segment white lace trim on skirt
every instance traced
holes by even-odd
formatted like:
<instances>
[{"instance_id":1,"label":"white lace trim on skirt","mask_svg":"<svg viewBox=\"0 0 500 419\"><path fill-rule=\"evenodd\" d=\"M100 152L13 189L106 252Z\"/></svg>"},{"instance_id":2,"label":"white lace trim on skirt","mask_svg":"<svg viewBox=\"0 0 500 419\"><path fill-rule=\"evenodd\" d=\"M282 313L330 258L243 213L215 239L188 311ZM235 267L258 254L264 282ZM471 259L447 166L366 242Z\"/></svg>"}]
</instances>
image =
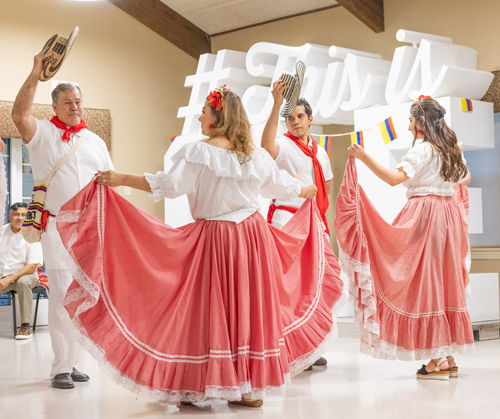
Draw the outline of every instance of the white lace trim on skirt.
<instances>
[{"instance_id":1,"label":"white lace trim on skirt","mask_svg":"<svg viewBox=\"0 0 500 419\"><path fill-rule=\"evenodd\" d=\"M182 401L187 402L200 402L215 399L234 401L241 400L242 396L254 399L260 399L276 396L283 396L285 391L285 384L289 383L291 377L301 372L316 361L327 349L329 341L337 336L337 318L347 300L344 295L338 300L332 310L333 318L333 327L322 343L314 350L290 363L290 373L283 375L284 385L278 386L267 386L263 388L252 388L251 382L243 382L234 387L207 386L204 393L192 391L179 391L166 389L161 391L150 388L124 375L107 360L103 349L89 338L85 328L78 319L78 315L88 310L96 304L100 295L100 290L89 278L76 262L76 258L69 245L67 249L58 249L64 256L66 265L74 278L83 289L75 289L68 292L65 297L64 302L57 307L57 311L62 321L66 324L76 340L96 359L100 366L111 379L128 390L157 402L168 404L176 404ZM99 246L103 246L104 228L104 187L98 185L98 227L100 238ZM80 299L85 293L89 293L86 298L79 306L72 321L64 306ZM72 215L69 211L60 213L65 222L76 222L82 214L75 211ZM69 241L70 246L77 241L76 233Z\"/></svg>"},{"instance_id":2,"label":"white lace trim on skirt","mask_svg":"<svg viewBox=\"0 0 500 419\"><path fill-rule=\"evenodd\" d=\"M377 302L372 285L372 279L369 265L356 260L345 254L339 243L339 257L342 269L349 278L349 298L354 307L355 313L354 318L360 329L361 348L360 351L375 358L394 360L402 360L409 361L432 358L433 359L444 357L457 352L460 354L470 354L475 352L475 347L473 343L464 345L453 344L449 346L419 350L410 350L391 344L380 339L380 325L369 318L376 312L377 306ZM361 304L364 309L358 309L359 305L359 294L361 297ZM355 273L357 273L358 284L355 283ZM471 287L467 286L465 293L467 294Z\"/></svg>"}]
</instances>

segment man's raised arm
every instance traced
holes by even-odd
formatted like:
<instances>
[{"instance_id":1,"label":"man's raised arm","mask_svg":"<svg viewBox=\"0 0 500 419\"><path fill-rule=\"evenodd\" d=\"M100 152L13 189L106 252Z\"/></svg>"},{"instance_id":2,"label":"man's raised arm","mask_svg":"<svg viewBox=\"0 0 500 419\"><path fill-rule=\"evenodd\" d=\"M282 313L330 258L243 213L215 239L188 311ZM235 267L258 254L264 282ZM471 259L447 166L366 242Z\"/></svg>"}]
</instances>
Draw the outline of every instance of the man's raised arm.
<instances>
[{"instance_id":1,"label":"man's raised arm","mask_svg":"<svg viewBox=\"0 0 500 419\"><path fill-rule=\"evenodd\" d=\"M23 85L18 94L14 103L12 114L13 121L20 132L22 137L25 142L31 141L36 131L36 120L31 114L31 109L34 99L36 88L38 84L39 77L43 69L44 61L51 53L45 53L42 51L34 57L34 63L33 68L25 83Z\"/></svg>"},{"instance_id":2,"label":"man's raised arm","mask_svg":"<svg viewBox=\"0 0 500 419\"><path fill-rule=\"evenodd\" d=\"M261 141L261 145L271 156L274 160L278 156L279 150L279 145L276 139L279 121L279 111L280 107L283 102L283 91L288 87L286 82L279 80L275 81L273 85L272 95L274 99L274 103L271 114L264 128Z\"/></svg>"}]
</instances>

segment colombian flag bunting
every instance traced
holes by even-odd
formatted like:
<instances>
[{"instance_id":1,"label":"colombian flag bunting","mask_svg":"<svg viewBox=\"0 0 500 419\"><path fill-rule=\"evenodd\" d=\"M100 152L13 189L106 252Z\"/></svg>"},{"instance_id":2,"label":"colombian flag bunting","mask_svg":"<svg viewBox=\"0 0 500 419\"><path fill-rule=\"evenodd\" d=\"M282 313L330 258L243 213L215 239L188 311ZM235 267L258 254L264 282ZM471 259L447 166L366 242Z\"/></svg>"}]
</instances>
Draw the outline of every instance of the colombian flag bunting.
<instances>
[{"instance_id":1,"label":"colombian flag bunting","mask_svg":"<svg viewBox=\"0 0 500 419\"><path fill-rule=\"evenodd\" d=\"M461 98L461 103L462 111L465 112L471 112L473 111L473 107L471 99Z\"/></svg>"},{"instance_id":2,"label":"colombian flag bunting","mask_svg":"<svg viewBox=\"0 0 500 419\"><path fill-rule=\"evenodd\" d=\"M357 144L364 148L364 142L363 135L363 131L358 131L360 132L351 133L351 144Z\"/></svg>"},{"instance_id":3,"label":"colombian flag bunting","mask_svg":"<svg viewBox=\"0 0 500 419\"><path fill-rule=\"evenodd\" d=\"M379 123L379 127L385 144L387 144L396 139L397 139L397 137L393 124L392 119L390 116L389 118Z\"/></svg>"},{"instance_id":4,"label":"colombian flag bunting","mask_svg":"<svg viewBox=\"0 0 500 419\"><path fill-rule=\"evenodd\" d=\"M331 137L322 135L319 140L319 145L323 148L324 148L327 153L327 154L330 158L330 147Z\"/></svg>"}]
</instances>

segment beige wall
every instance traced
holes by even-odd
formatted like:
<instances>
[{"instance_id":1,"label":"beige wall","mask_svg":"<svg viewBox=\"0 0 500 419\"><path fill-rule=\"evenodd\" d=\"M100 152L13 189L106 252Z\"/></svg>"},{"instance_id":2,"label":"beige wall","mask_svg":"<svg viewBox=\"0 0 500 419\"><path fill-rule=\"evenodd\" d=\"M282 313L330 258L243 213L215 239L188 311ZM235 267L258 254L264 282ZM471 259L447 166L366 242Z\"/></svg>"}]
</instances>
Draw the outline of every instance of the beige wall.
<instances>
[{"instance_id":1,"label":"beige wall","mask_svg":"<svg viewBox=\"0 0 500 419\"><path fill-rule=\"evenodd\" d=\"M88 107L110 109L112 120L112 159L118 171L141 174L145 171L154 172L163 169L163 157L168 147L170 137L181 132L183 120L176 118L178 107L188 104L190 89L184 88L185 77L196 72L197 61L189 56L107 1L90 3L59 0L0 0L0 100L14 100L18 91L32 68L33 56L39 52L48 38L57 33L67 37L77 24L81 29L69 57L56 77L60 80L79 82L84 95L84 105ZM133 191L129 199L141 208L163 220L163 203L152 204L144 192ZM40 83L35 99L36 103L50 103L49 83Z\"/></svg>"}]
</instances>

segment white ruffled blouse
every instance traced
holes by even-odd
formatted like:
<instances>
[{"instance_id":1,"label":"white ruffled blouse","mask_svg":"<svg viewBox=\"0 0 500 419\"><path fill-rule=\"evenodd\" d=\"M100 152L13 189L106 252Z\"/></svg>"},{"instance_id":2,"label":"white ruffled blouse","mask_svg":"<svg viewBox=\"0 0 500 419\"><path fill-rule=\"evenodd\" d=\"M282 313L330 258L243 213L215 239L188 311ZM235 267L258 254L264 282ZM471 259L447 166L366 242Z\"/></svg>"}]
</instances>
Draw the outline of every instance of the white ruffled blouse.
<instances>
[{"instance_id":1,"label":"white ruffled blouse","mask_svg":"<svg viewBox=\"0 0 500 419\"><path fill-rule=\"evenodd\" d=\"M423 139L416 139L415 144L401 160L397 167L401 167L410 179L407 180L402 184L408 188L406 194L407 197L427 195L454 196L454 182L445 181L440 174L441 164L441 159L439 153L435 151L430 143L421 141ZM461 181L465 180L469 174L467 174ZM466 162L462 156L464 163Z\"/></svg>"},{"instance_id":2,"label":"white ruffled blouse","mask_svg":"<svg viewBox=\"0 0 500 419\"><path fill-rule=\"evenodd\" d=\"M252 152L250 160L243 164L239 163L237 154L221 148L210 145L203 141L196 141L185 145L176 153L172 157L172 167L166 172L161 171L154 175L145 172L145 176L151 188L150 198L156 202L164 198L174 198L186 194L189 202L191 213L194 219L211 219L232 221L238 223L242 221L260 209L258 197L286 199L299 196L301 189L301 183L283 170L279 170L271 156L263 149L257 149Z\"/></svg>"}]
</instances>

